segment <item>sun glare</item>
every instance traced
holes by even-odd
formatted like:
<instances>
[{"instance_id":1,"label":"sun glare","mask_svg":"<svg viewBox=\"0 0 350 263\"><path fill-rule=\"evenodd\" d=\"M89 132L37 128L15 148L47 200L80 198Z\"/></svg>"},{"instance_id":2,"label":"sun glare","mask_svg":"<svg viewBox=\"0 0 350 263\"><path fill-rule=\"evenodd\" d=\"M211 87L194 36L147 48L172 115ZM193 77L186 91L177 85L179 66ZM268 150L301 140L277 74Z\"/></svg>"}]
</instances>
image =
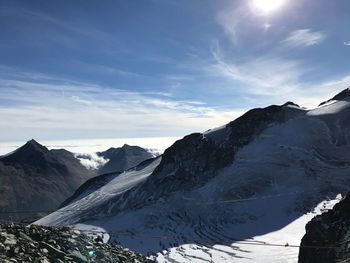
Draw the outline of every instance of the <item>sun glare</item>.
<instances>
[{"instance_id":1,"label":"sun glare","mask_svg":"<svg viewBox=\"0 0 350 263\"><path fill-rule=\"evenodd\" d=\"M255 9L266 14L270 13L282 7L286 1L287 0L251 0L253 1L252 4Z\"/></svg>"}]
</instances>

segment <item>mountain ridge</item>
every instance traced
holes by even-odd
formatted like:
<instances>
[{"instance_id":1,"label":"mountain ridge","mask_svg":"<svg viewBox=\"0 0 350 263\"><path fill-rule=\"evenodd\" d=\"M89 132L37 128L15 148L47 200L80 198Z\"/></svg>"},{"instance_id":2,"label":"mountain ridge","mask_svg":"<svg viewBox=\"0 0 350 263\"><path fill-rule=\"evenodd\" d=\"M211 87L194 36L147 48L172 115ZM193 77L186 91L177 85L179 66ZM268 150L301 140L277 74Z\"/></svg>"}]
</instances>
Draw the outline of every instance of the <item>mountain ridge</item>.
<instances>
[{"instance_id":1,"label":"mountain ridge","mask_svg":"<svg viewBox=\"0 0 350 263\"><path fill-rule=\"evenodd\" d=\"M97 155L104 158L109 160L104 166L99 169L99 174L104 174L113 172L124 171L136 166L143 161L155 157L145 149L138 146L131 146L125 143L122 147L116 148L110 148L107 150L102 152L98 152Z\"/></svg>"},{"instance_id":2,"label":"mountain ridge","mask_svg":"<svg viewBox=\"0 0 350 263\"><path fill-rule=\"evenodd\" d=\"M38 212L33 211L49 211L55 210L62 201L69 197L84 181L96 175L91 171L87 171L74 156L73 154L63 149L57 150L50 150L33 139L6 156L0 157L0 198L4 200L0 204L0 212L19 211L19 214L12 214L0 213L1 219L10 219L14 220L33 217L37 216ZM32 211L34 213L21 214L21 211Z\"/></svg>"},{"instance_id":3,"label":"mountain ridge","mask_svg":"<svg viewBox=\"0 0 350 263\"><path fill-rule=\"evenodd\" d=\"M339 193L343 194L349 191L350 179L347 175L350 171L350 123L346 121L350 115L350 103L346 99L311 110L307 110L290 103L279 106L274 105L261 109L254 109L224 126L202 133L191 134L176 142L164 152L162 156L138 170L134 169L115 176L104 185L87 195L56 212L36 222L49 225L66 224L84 226L97 226L112 232L127 232L140 233L140 235L111 237L126 246L143 253L157 254L159 262L188 261L188 255L205 252L216 253L227 260L235 259L239 263L241 258L260 256L262 252L249 247L249 251L235 240L243 240L268 238L269 233L283 230L286 225L297 224L295 230L288 235L299 238L304 225L296 223L303 214L310 213L322 201ZM264 262L286 262L286 260L296 260L297 254L291 253L284 257L284 261L275 261L278 251L270 251L265 257L271 259ZM212 247L218 244L225 247L225 251L232 250L232 245L239 248L229 253L219 252ZM172 240L163 240L159 243L146 236L172 236ZM195 241L204 244L197 250L189 246ZM82 211L68 211L73 207L79 207ZM256 258L253 262L261 262Z\"/></svg>"}]
</instances>

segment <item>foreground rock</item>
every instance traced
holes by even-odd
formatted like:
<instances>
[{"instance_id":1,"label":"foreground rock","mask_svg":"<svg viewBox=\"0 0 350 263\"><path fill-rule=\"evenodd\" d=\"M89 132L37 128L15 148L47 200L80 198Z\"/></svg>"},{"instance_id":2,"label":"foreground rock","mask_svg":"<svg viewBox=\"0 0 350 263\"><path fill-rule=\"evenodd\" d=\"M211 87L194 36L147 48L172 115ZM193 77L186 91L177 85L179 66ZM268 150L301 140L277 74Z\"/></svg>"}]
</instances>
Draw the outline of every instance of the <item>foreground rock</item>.
<instances>
[{"instance_id":1,"label":"foreground rock","mask_svg":"<svg viewBox=\"0 0 350 263\"><path fill-rule=\"evenodd\" d=\"M306 225L306 233L302 240L299 255L299 263L332 263L341 262L343 263L350 262L350 241L349 237L350 229L350 193L349 195L339 203L335 205L333 209L316 217Z\"/></svg>"},{"instance_id":2,"label":"foreground rock","mask_svg":"<svg viewBox=\"0 0 350 263\"><path fill-rule=\"evenodd\" d=\"M143 256L130 251L119 246L108 244L104 244L101 242L90 238L78 231L60 227L44 227L35 225L28 227L23 225L3 224L0 227L0 262L4 263L17 262L60 263L65 262L69 263L73 262L77 262L81 263L86 262L130 262L134 263L139 262L154 262L148 259Z\"/></svg>"}]
</instances>

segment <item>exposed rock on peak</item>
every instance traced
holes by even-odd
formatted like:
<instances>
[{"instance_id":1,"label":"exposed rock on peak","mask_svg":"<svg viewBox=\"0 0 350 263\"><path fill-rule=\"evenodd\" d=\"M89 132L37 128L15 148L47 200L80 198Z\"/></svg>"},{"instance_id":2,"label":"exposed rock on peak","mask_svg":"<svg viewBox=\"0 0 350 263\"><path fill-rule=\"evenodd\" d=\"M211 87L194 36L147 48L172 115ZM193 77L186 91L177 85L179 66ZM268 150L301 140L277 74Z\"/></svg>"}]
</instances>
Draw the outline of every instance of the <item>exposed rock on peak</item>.
<instances>
[{"instance_id":1,"label":"exposed rock on peak","mask_svg":"<svg viewBox=\"0 0 350 263\"><path fill-rule=\"evenodd\" d=\"M283 106L292 106L299 107L299 108L301 107L297 104L293 102L289 101L282 105Z\"/></svg>"},{"instance_id":2,"label":"exposed rock on peak","mask_svg":"<svg viewBox=\"0 0 350 263\"><path fill-rule=\"evenodd\" d=\"M332 98L319 104L319 106L321 106L332 101L336 100L340 101L338 100L350 100L350 87L346 89L345 89L336 95Z\"/></svg>"},{"instance_id":3,"label":"exposed rock on peak","mask_svg":"<svg viewBox=\"0 0 350 263\"><path fill-rule=\"evenodd\" d=\"M49 153L49 150L45 147L40 144L33 139L29 141L26 144L19 148L11 154L8 155L4 157L0 158L1 161L8 163L38 164L43 162L45 158L45 155Z\"/></svg>"},{"instance_id":4,"label":"exposed rock on peak","mask_svg":"<svg viewBox=\"0 0 350 263\"><path fill-rule=\"evenodd\" d=\"M17 150L29 149L36 150L46 152L50 151L46 148L46 147L37 142L36 140L32 139L28 141L26 141L28 142Z\"/></svg>"},{"instance_id":5,"label":"exposed rock on peak","mask_svg":"<svg viewBox=\"0 0 350 263\"><path fill-rule=\"evenodd\" d=\"M60 203L73 194L76 189L87 180L95 176L95 173L86 169L73 154L65 150L49 150L34 140L30 140L24 145L13 152L1 158L0 159L0 211L13 212L10 214L0 214L0 219L9 219L14 220L35 217L37 213L35 211L51 211L56 209ZM32 213L14 213L15 211L34 211Z\"/></svg>"},{"instance_id":6,"label":"exposed rock on peak","mask_svg":"<svg viewBox=\"0 0 350 263\"><path fill-rule=\"evenodd\" d=\"M116 172L121 172L129 169L148 159L155 157L149 152L145 149L137 146L131 146L125 143L122 147L118 148L111 148L103 152L96 153L97 155L104 158L110 160L99 170L99 174L102 174Z\"/></svg>"}]
</instances>

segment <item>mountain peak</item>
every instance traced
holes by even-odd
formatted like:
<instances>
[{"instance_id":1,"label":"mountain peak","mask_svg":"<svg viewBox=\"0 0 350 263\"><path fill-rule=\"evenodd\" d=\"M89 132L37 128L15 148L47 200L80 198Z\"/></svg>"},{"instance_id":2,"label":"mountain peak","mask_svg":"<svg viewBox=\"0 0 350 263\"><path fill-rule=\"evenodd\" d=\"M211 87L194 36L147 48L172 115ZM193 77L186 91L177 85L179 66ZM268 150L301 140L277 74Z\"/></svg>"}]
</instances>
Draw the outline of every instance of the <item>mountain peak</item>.
<instances>
[{"instance_id":1,"label":"mountain peak","mask_svg":"<svg viewBox=\"0 0 350 263\"><path fill-rule=\"evenodd\" d=\"M36 140L32 139L28 141L28 142L18 149L19 150L25 150L36 151L40 151L45 153L49 151L46 147L40 144L39 144Z\"/></svg>"},{"instance_id":2,"label":"mountain peak","mask_svg":"<svg viewBox=\"0 0 350 263\"><path fill-rule=\"evenodd\" d=\"M331 101L338 100L338 101L341 100L346 100L346 99L350 100L350 87L349 87L345 89L336 95L332 98L319 104L319 106L321 106Z\"/></svg>"},{"instance_id":3,"label":"mountain peak","mask_svg":"<svg viewBox=\"0 0 350 263\"><path fill-rule=\"evenodd\" d=\"M46 147L40 144L36 141L32 139L12 153L2 158L3 161L19 163L38 163L41 158L46 155L49 151Z\"/></svg>"},{"instance_id":4,"label":"mountain peak","mask_svg":"<svg viewBox=\"0 0 350 263\"><path fill-rule=\"evenodd\" d=\"M301 107L297 104L291 101L289 101L285 103L281 106L283 107L288 106L295 106L300 108Z\"/></svg>"},{"instance_id":5,"label":"mountain peak","mask_svg":"<svg viewBox=\"0 0 350 263\"><path fill-rule=\"evenodd\" d=\"M25 144L36 145L41 145L34 139L32 139L26 142L28 143Z\"/></svg>"},{"instance_id":6,"label":"mountain peak","mask_svg":"<svg viewBox=\"0 0 350 263\"><path fill-rule=\"evenodd\" d=\"M132 146L125 143L122 147L116 148L111 148L106 151L97 153L101 157L108 160L104 167L99 170L100 174L126 170L136 166L137 165L142 162L153 157L152 153L149 152L145 149L141 147L137 146Z\"/></svg>"},{"instance_id":7,"label":"mountain peak","mask_svg":"<svg viewBox=\"0 0 350 263\"><path fill-rule=\"evenodd\" d=\"M130 148L134 147L127 144L125 144L120 148L125 148L123 149Z\"/></svg>"},{"instance_id":8,"label":"mountain peak","mask_svg":"<svg viewBox=\"0 0 350 263\"><path fill-rule=\"evenodd\" d=\"M345 89L336 95L331 99L335 100L342 100L349 97L350 95L350 87L349 87Z\"/></svg>"}]
</instances>

